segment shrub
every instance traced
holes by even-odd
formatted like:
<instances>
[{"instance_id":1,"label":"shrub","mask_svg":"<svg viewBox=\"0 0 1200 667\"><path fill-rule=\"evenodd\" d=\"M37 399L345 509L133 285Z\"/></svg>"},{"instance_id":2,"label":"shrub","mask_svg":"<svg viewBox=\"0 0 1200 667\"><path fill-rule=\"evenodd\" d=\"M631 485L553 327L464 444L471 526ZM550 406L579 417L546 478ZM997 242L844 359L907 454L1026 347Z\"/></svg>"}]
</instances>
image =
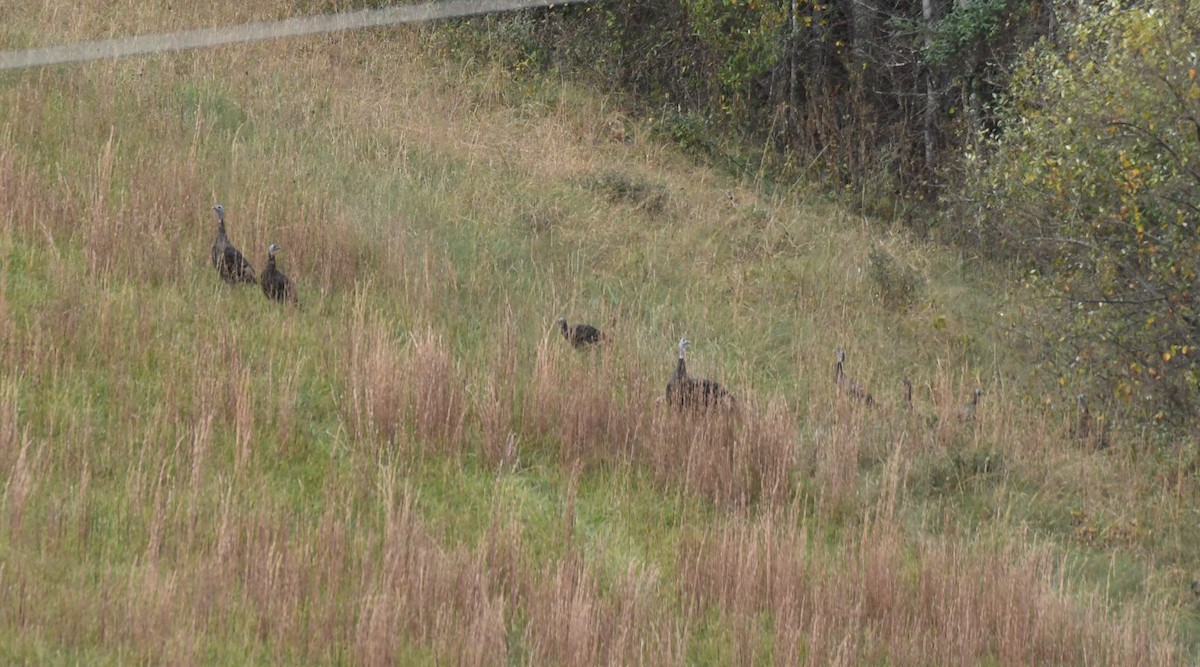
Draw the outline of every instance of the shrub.
<instances>
[{"instance_id":1,"label":"shrub","mask_svg":"<svg viewBox=\"0 0 1200 667\"><path fill-rule=\"evenodd\" d=\"M902 265L885 250L879 247L870 249L868 274L876 289L878 295L889 308L906 308L919 300L922 286L922 277L911 267Z\"/></svg>"},{"instance_id":2,"label":"shrub","mask_svg":"<svg viewBox=\"0 0 1200 667\"><path fill-rule=\"evenodd\" d=\"M1198 61L1194 46L1200 33L1200 1L1174 3L1155 0L1127 10L1117 1L1089 10L1066 28L1057 44L1041 43L1016 70L1007 117L1000 134L977 160L968 195L974 211L975 235L982 247L999 256L1017 256L1026 262L1030 285L1051 298L1042 300L1051 340L1064 342L1061 372L1104 377L1119 398L1139 402L1158 418L1192 413L1183 407L1196 402L1195 386L1200 377L1197 352L1200 305L1193 290L1200 268L1200 203L1197 199L1200 171L1190 162L1200 149L1200 88L1196 80Z\"/></svg>"}]
</instances>

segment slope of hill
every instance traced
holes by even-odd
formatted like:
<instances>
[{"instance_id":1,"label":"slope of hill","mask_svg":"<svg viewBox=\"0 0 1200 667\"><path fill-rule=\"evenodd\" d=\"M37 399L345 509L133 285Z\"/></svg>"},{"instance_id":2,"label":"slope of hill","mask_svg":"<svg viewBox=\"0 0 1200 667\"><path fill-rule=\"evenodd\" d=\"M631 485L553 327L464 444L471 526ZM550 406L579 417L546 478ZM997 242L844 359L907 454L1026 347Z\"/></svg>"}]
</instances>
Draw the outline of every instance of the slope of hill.
<instances>
[{"instance_id":1,"label":"slope of hill","mask_svg":"<svg viewBox=\"0 0 1200 667\"><path fill-rule=\"evenodd\" d=\"M3 75L0 84L0 657L12 662L304 662L536 664L1188 663L1196 630L1189 574L1195 565L1194 484L1146 454L1132 428L1113 433L1111 448L1097 452L1070 435L1074 395L1031 396L1003 278L873 221L856 219L804 188L772 194L687 159L607 96L563 80L519 76L487 62L444 57L437 27L348 34ZM54 2L7 10L3 44L15 46L286 16L286 3L224 2L203 9ZM258 287L223 285L208 260L218 201L227 209L230 238L260 270L269 244L280 243L279 265L298 285L303 311L266 301ZM692 340L688 370L731 387L740 405L736 415L680 416L659 403L682 336ZM553 327L559 315L605 328L610 340L591 353L572 350ZM834 392L834 348L847 350L846 372L875 396L870 409ZM960 405L977 385L985 389L974 420L960 419ZM905 376L915 385L911 412L901 400Z\"/></svg>"}]
</instances>

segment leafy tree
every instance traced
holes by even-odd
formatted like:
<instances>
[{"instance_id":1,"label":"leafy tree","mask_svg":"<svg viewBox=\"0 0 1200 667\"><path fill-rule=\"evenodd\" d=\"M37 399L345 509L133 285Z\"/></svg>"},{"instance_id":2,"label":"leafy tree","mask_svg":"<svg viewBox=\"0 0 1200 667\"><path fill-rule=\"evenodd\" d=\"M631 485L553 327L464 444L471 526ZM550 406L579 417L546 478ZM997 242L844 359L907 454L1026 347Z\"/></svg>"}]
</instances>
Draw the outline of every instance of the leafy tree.
<instances>
[{"instance_id":1,"label":"leafy tree","mask_svg":"<svg viewBox=\"0 0 1200 667\"><path fill-rule=\"evenodd\" d=\"M1069 352L1060 364L1105 380L1117 397L1143 406L1158 419L1178 422L1190 418L1197 399L1196 385L1200 377L1200 219L1200 87L1197 83L1200 0L1152 0L1132 6L1115 0L1086 11L1064 26L1058 43L1042 42L1016 68L1001 132L973 162L972 194L980 245L1019 256L1029 263L1030 283L1050 294L1052 331Z\"/></svg>"},{"instance_id":2,"label":"leafy tree","mask_svg":"<svg viewBox=\"0 0 1200 667\"><path fill-rule=\"evenodd\" d=\"M818 176L831 186L886 199L919 198L915 189L956 173L937 169L971 133L962 129L986 125L987 103L1003 86L1005 67L1045 25L1038 8L1050 0L765 0L613 0L607 3L533 11L540 37L525 44L518 62L541 62L599 74L606 84L632 94L631 99L654 115L743 134L775 150L762 155L806 170L804 177Z\"/></svg>"}]
</instances>

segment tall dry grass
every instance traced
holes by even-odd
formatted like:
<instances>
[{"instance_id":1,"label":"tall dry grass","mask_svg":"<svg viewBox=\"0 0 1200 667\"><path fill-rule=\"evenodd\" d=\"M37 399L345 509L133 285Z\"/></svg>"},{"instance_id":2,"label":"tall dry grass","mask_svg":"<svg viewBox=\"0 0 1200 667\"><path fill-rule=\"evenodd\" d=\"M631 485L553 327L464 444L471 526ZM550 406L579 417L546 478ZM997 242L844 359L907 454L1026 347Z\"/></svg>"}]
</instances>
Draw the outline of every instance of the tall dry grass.
<instances>
[{"instance_id":1,"label":"tall dry grass","mask_svg":"<svg viewBox=\"0 0 1200 667\"><path fill-rule=\"evenodd\" d=\"M481 431L481 446L483 458L489 465L499 470L510 469L518 462L517 434L513 429L514 399L511 388L500 387L495 379L484 379L485 384L477 390L474 399L474 412L479 420Z\"/></svg>"},{"instance_id":2,"label":"tall dry grass","mask_svg":"<svg viewBox=\"0 0 1200 667\"><path fill-rule=\"evenodd\" d=\"M577 554L571 554L541 572L529 598L529 616L525 640L530 648L533 661L542 664L587 665L676 665L684 663L686 643L685 624L671 616L657 576L632 564L612 585L615 590L605 596L596 577Z\"/></svg>"},{"instance_id":3,"label":"tall dry grass","mask_svg":"<svg viewBox=\"0 0 1200 667\"><path fill-rule=\"evenodd\" d=\"M764 406L745 394L732 410L681 411L663 401L664 376L624 356L617 344L580 354L555 336L539 342L532 378L531 393L521 414L527 440L548 439L558 443L560 460L566 468L581 466L586 470L598 467L635 464L647 466L666 486L678 488L723 503L741 505L762 501L786 502L794 491L793 474L798 457L796 415L779 398Z\"/></svg>"},{"instance_id":4,"label":"tall dry grass","mask_svg":"<svg viewBox=\"0 0 1200 667\"><path fill-rule=\"evenodd\" d=\"M9 514L9 531L13 534L20 534L26 503L39 480L36 475L41 453L45 450L40 446L35 446L31 438L27 434L21 437L15 460L12 464L11 472L4 489L5 506Z\"/></svg>"},{"instance_id":5,"label":"tall dry grass","mask_svg":"<svg viewBox=\"0 0 1200 667\"><path fill-rule=\"evenodd\" d=\"M343 409L351 424L356 438L367 443L380 441L396 444L408 443L408 435L451 456L458 456L464 448L468 407L465 382L441 336L431 331L410 335L407 343L401 344L392 326L375 319L366 320L361 309L356 309L355 329L365 333L355 337L347 353L347 382L351 397Z\"/></svg>"},{"instance_id":6,"label":"tall dry grass","mask_svg":"<svg viewBox=\"0 0 1200 667\"><path fill-rule=\"evenodd\" d=\"M416 436L423 442L437 445L448 454L457 456L465 447L465 424L467 416L467 406L464 394L464 380L442 337L431 331L412 335L409 345L409 353L405 373L411 394L410 400Z\"/></svg>"},{"instance_id":7,"label":"tall dry grass","mask_svg":"<svg viewBox=\"0 0 1200 667\"><path fill-rule=\"evenodd\" d=\"M735 625L748 624L758 630L733 636L749 645L733 647L734 655L770 656L774 664L982 664L1180 664L1185 661L1174 646L1155 633L1153 620L1135 611L1114 615L1097 599L1073 599L1062 591L1055 557L1041 547L1009 543L983 544L934 538L916 539L904 536L892 517L881 516L831 548L810 539L807 525L785 512L736 522L726 527L699 530L681 545L682 591L693 616L713 608ZM757 642L763 632L770 638L765 646ZM762 625L765 613L772 621L769 627Z\"/></svg>"},{"instance_id":8,"label":"tall dry grass","mask_svg":"<svg viewBox=\"0 0 1200 667\"><path fill-rule=\"evenodd\" d=\"M406 417L406 382L402 373L401 346L392 325L373 316L368 320L365 295L361 290L355 297L353 328L359 334L352 337L346 355L348 397L342 406L343 416L349 423L356 440L394 442L397 438Z\"/></svg>"},{"instance_id":9,"label":"tall dry grass","mask_svg":"<svg viewBox=\"0 0 1200 667\"><path fill-rule=\"evenodd\" d=\"M399 499L390 480L384 490L385 530L379 564L365 584L355 631L356 661L365 664L396 664L405 642L415 641L432 646L433 654L441 661L463 665L504 664L506 657L505 601L492 593L483 555L442 548L427 536L407 494Z\"/></svg>"},{"instance_id":10,"label":"tall dry grass","mask_svg":"<svg viewBox=\"0 0 1200 667\"><path fill-rule=\"evenodd\" d=\"M539 341L529 396L521 415L528 439L551 439L559 444L559 456L563 466L591 468L629 462L636 442L642 437L647 422L649 397L639 391L645 384L637 368L622 359L618 349L575 351L555 334Z\"/></svg>"},{"instance_id":11,"label":"tall dry grass","mask_svg":"<svg viewBox=\"0 0 1200 667\"><path fill-rule=\"evenodd\" d=\"M520 455L519 448L518 418L521 402L520 395L526 383L522 382L519 355L520 344L519 335L512 312L508 308L492 339L492 344L484 348L488 361L484 364L475 364L475 372L470 374L471 414L478 427L479 445L483 462L497 470L513 470L518 464Z\"/></svg>"}]
</instances>

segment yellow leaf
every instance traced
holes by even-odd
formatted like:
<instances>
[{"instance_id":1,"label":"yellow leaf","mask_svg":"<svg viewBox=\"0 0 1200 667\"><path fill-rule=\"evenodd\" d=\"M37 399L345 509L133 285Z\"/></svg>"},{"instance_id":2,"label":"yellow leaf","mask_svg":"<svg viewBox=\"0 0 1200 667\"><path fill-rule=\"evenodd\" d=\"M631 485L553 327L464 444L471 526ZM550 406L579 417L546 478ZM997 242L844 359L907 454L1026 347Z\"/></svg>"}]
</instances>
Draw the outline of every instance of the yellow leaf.
<instances>
[{"instance_id":1,"label":"yellow leaf","mask_svg":"<svg viewBox=\"0 0 1200 667\"><path fill-rule=\"evenodd\" d=\"M1172 356L1170 352L1163 352L1162 357L1164 362L1168 362L1171 360Z\"/></svg>"}]
</instances>

